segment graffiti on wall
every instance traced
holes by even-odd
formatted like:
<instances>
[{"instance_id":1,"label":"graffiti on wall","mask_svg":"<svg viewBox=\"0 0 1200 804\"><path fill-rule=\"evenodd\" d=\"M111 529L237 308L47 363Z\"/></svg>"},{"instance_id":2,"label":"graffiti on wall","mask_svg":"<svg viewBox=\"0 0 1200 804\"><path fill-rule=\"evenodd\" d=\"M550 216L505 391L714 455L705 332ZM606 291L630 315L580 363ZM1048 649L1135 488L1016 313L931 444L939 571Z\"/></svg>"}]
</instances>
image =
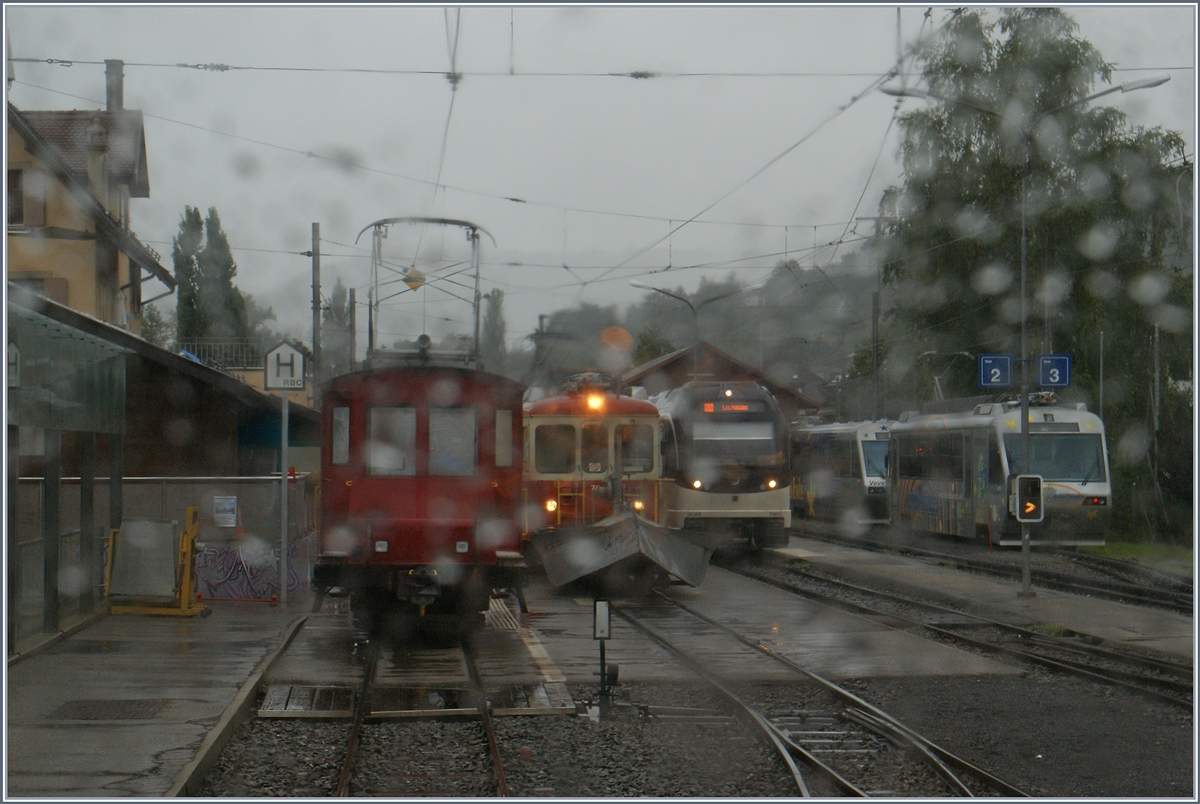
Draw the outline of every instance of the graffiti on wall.
<instances>
[{"instance_id":1,"label":"graffiti on wall","mask_svg":"<svg viewBox=\"0 0 1200 804\"><path fill-rule=\"evenodd\" d=\"M258 600L268 601L277 598L280 592L279 569L279 547L262 540L248 539L239 542L221 543L208 543L196 553L196 587L199 595L206 599ZM312 553L315 546L315 538L311 536L288 544L288 592L307 586Z\"/></svg>"}]
</instances>

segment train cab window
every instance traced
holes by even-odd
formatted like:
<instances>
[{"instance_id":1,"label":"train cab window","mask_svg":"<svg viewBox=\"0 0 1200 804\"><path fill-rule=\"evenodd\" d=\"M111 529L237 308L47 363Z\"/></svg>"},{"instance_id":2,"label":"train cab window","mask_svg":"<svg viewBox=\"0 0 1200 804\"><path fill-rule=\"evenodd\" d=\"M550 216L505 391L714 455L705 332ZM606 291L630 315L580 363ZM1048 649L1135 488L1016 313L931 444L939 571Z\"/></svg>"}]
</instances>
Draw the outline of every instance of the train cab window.
<instances>
[{"instance_id":1,"label":"train cab window","mask_svg":"<svg viewBox=\"0 0 1200 804\"><path fill-rule=\"evenodd\" d=\"M397 476L416 476L415 450L416 430L416 410L412 407L372 407L367 412L367 455L368 473L372 475Z\"/></svg>"},{"instance_id":2,"label":"train cab window","mask_svg":"<svg viewBox=\"0 0 1200 804\"><path fill-rule=\"evenodd\" d=\"M654 460L654 427L648 424L626 424L617 426L615 436L620 439L623 471L637 473L649 472L653 470Z\"/></svg>"},{"instance_id":3,"label":"train cab window","mask_svg":"<svg viewBox=\"0 0 1200 804\"><path fill-rule=\"evenodd\" d=\"M888 456L890 441L863 441L861 445L865 469L865 476L870 477L883 478L887 475Z\"/></svg>"},{"instance_id":4,"label":"train cab window","mask_svg":"<svg viewBox=\"0 0 1200 804\"><path fill-rule=\"evenodd\" d=\"M608 427L600 422L582 425L582 468L587 473L598 473L607 472L609 467L608 452Z\"/></svg>"},{"instance_id":5,"label":"train cab window","mask_svg":"<svg viewBox=\"0 0 1200 804\"><path fill-rule=\"evenodd\" d=\"M344 465L349 463L350 439L350 408L346 406L337 406L332 409L331 422L331 462L336 465Z\"/></svg>"},{"instance_id":6,"label":"train cab window","mask_svg":"<svg viewBox=\"0 0 1200 804\"><path fill-rule=\"evenodd\" d=\"M429 472L430 476L441 476L462 477L475 475L477 464L477 422L475 408L430 408L430 441Z\"/></svg>"},{"instance_id":7,"label":"train cab window","mask_svg":"<svg viewBox=\"0 0 1200 804\"><path fill-rule=\"evenodd\" d=\"M572 424L560 424L558 425L540 425L535 428L534 439L535 470L540 473L570 473L576 470L576 430Z\"/></svg>"},{"instance_id":8,"label":"train cab window","mask_svg":"<svg viewBox=\"0 0 1200 804\"><path fill-rule=\"evenodd\" d=\"M500 467L509 467L513 465L513 410L495 410L495 466Z\"/></svg>"}]
</instances>

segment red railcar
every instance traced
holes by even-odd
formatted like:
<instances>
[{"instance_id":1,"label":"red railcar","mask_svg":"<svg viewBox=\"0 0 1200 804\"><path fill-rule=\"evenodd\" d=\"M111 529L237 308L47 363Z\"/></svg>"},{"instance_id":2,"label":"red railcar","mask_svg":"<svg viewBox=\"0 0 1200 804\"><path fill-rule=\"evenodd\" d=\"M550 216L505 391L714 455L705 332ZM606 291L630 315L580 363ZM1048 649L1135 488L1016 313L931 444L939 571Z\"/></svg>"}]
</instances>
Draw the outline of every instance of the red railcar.
<instances>
[{"instance_id":1,"label":"red railcar","mask_svg":"<svg viewBox=\"0 0 1200 804\"><path fill-rule=\"evenodd\" d=\"M322 476L320 554L313 573L316 586L350 593L352 611L377 623L382 612L441 619L448 617L480 621L492 590L518 586L521 562L518 511L521 499L523 386L509 379L459 366L399 365L347 374L327 382L322 391Z\"/></svg>"},{"instance_id":2,"label":"red railcar","mask_svg":"<svg viewBox=\"0 0 1200 804\"><path fill-rule=\"evenodd\" d=\"M660 483L659 416L657 408L647 401L612 393L601 381L583 377L564 395L528 402L525 408L525 503L522 527L525 536L548 529L595 523L613 514L618 497L629 507L651 521L661 522Z\"/></svg>"}]
</instances>

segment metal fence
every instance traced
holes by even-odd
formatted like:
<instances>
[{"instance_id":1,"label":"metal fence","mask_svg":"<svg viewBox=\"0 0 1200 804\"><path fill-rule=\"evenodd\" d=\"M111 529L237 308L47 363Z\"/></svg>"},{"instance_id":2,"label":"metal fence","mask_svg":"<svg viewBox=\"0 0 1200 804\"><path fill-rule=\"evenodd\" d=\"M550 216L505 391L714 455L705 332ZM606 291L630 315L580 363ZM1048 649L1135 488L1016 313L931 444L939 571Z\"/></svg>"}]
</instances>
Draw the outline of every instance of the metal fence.
<instances>
[{"instance_id":1,"label":"metal fence","mask_svg":"<svg viewBox=\"0 0 1200 804\"><path fill-rule=\"evenodd\" d=\"M280 507L279 475L244 477L127 477L122 479L122 517L178 522L181 531L188 506L199 507L201 529L197 549L197 588L200 594L211 599L270 599L279 593ZM109 498L107 477L95 478L92 566L83 566L83 536L80 532L80 486L78 477L63 477L59 492L59 581L60 618L65 621L84 613L80 602L88 585L92 587L94 601L102 598L108 539ZM43 632L44 553L42 526L43 477L23 477L18 480L15 552L8 560L16 563L16 611L9 614L16 619L17 640ZM290 480L288 501L289 591L307 587L310 563L315 557L318 490L300 477ZM239 516L233 526L218 525L214 510L214 497L235 497Z\"/></svg>"},{"instance_id":2,"label":"metal fence","mask_svg":"<svg viewBox=\"0 0 1200 804\"><path fill-rule=\"evenodd\" d=\"M212 363L227 369L263 369L264 363L265 344L244 339L199 339L178 343L179 349L190 353L206 363Z\"/></svg>"}]
</instances>

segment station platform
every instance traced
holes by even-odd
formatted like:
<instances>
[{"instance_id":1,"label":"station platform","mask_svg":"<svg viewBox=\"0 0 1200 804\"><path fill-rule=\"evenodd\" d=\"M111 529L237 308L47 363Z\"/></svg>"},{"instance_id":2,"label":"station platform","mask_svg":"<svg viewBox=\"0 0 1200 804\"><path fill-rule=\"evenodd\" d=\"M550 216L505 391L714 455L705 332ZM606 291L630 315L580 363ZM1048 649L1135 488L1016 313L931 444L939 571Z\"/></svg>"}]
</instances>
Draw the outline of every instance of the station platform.
<instances>
[{"instance_id":1,"label":"station platform","mask_svg":"<svg viewBox=\"0 0 1200 804\"><path fill-rule=\"evenodd\" d=\"M209 616L106 615L74 633L40 649L35 648L7 666L7 721L5 798L81 798L158 797L180 794L180 781L188 776L199 749L223 717L228 717L241 698L253 698L252 689L262 668L307 614L313 603L309 592L289 595L287 606L253 602L211 601Z\"/></svg>"},{"instance_id":2,"label":"station platform","mask_svg":"<svg viewBox=\"0 0 1200 804\"><path fill-rule=\"evenodd\" d=\"M1033 586L1035 597L1018 597L1020 582L983 576L933 565L915 558L860 550L793 536L788 547L777 552L807 561L813 568L828 572L850 582L881 585L898 594L924 599L991 619L1022 625L1055 626L1102 639L1109 646L1154 649L1180 660L1193 661L1195 648L1195 618L1165 610L1126 604Z\"/></svg>"}]
</instances>

